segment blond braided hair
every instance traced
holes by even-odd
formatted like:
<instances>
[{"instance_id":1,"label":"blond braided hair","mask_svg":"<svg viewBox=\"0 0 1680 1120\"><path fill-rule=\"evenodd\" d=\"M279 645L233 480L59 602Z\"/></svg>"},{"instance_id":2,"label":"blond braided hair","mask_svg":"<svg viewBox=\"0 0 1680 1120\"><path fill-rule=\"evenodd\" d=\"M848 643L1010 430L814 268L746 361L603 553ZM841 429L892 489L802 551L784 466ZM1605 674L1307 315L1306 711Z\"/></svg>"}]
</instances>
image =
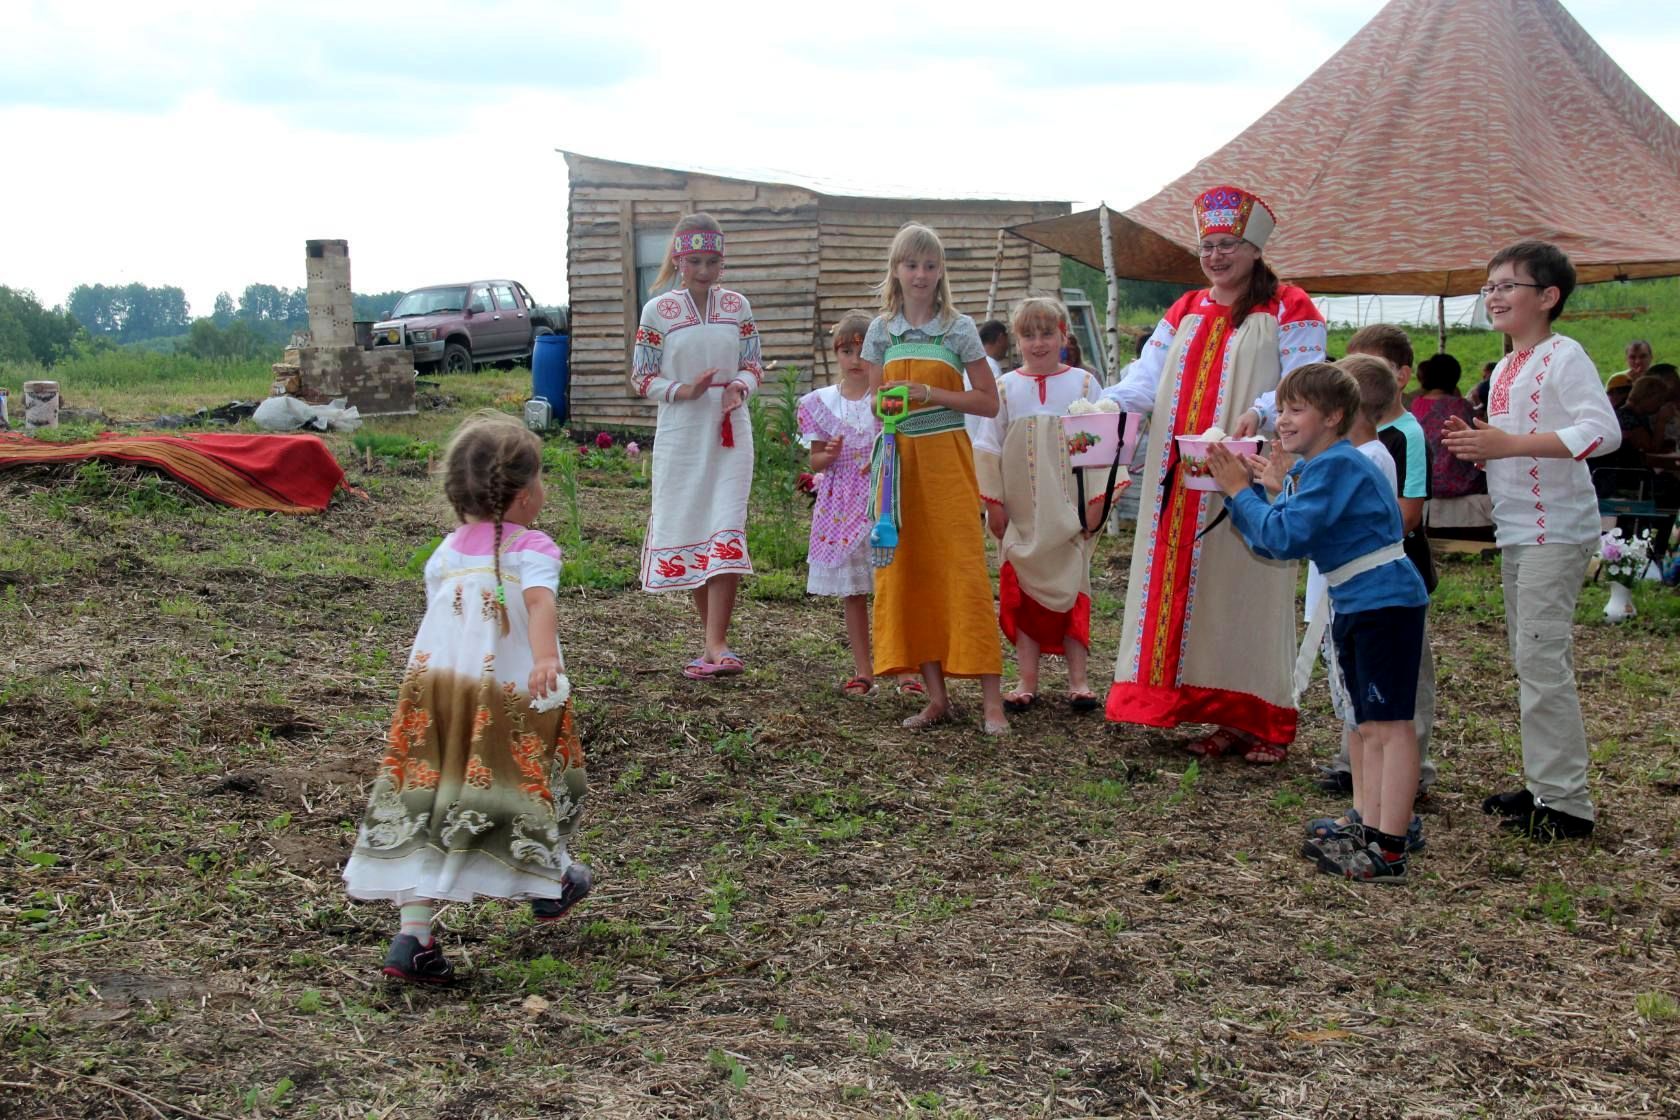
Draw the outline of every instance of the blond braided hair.
<instances>
[{"instance_id":1,"label":"blond braided hair","mask_svg":"<svg viewBox=\"0 0 1680 1120\"><path fill-rule=\"evenodd\" d=\"M504 637L510 629L500 564L505 514L516 498L541 471L541 439L510 415L489 409L474 413L457 430L446 449L442 466L445 494L458 518L492 521L494 527L493 560L497 589L495 608Z\"/></svg>"}]
</instances>

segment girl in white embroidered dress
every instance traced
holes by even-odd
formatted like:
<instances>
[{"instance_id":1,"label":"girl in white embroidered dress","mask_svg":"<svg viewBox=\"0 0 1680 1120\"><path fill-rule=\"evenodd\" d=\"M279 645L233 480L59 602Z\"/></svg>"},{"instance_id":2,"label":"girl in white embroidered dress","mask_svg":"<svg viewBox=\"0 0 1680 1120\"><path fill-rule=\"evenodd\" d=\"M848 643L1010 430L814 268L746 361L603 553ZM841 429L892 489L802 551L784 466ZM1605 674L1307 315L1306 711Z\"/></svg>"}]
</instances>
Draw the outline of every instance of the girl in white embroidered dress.
<instances>
[{"instance_id":1,"label":"girl in white embroidered dress","mask_svg":"<svg viewBox=\"0 0 1680 1120\"><path fill-rule=\"evenodd\" d=\"M745 296L720 286L724 239L716 220L705 214L687 214L678 221L669 254L654 286L656 293L643 309L636 337L630 381L637 394L659 403L652 463L652 509L642 554L641 583L650 592L689 590L702 623L703 649L682 671L696 681L743 672L742 658L728 647L728 634L740 575L753 572L744 532L753 468L753 435L744 404L762 381L759 335ZM673 277L682 281L675 289L666 289Z\"/></svg>"}]
</instances>

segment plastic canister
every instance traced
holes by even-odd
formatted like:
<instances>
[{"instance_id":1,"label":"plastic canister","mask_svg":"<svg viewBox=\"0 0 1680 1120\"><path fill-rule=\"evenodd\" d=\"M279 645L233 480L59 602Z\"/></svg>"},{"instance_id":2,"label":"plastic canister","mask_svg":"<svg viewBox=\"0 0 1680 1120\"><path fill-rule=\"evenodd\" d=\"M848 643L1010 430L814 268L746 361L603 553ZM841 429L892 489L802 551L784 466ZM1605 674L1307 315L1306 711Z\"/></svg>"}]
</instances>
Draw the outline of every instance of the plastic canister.
<instances>
[{"instance_id":1,"label":"plastic canister","mask_svg":"<svg viewBox=\"0 0 1680 1120\"><path fill-rule=\"evenodd\" d=\"M532 364L533 397L548 400L552 413L552 423L564 424L569 415L569 362L570 336L562 334L539 335L535 340Z\"/></svg>"}]
</instances>

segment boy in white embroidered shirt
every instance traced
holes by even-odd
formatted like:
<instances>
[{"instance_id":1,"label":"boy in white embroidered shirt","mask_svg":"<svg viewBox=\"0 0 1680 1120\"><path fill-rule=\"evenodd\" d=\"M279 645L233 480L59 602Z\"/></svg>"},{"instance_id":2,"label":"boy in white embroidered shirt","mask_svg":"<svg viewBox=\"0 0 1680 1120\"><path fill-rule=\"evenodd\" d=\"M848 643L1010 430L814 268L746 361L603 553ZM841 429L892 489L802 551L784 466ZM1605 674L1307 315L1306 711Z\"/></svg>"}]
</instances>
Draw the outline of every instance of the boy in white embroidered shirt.
<instances>
[{"instance_id":1,"label":"boy in white embroidered shirt","mask_svg":"<svg viewBox=\"0 0 1680 1120\"><path fill-rule=\"evenodd\" d=\"M1590 836L1596 815L1587 788L1588 747L1572 667L1572 621L1577 598L1600 533L1597 499L1585 460L1617 449L1621 432L1595 367L1579 344L1551 330L1576 282L1574 266L1556 245L1528 239L1494 255L1483 294L1492 326L1510 336L1514 350L1495 367L1488 390L1488 421L1447 420L1442 443L1457 458L1485 465L1502 565L1508 639L1520 684L1521 735L1526 788L1487 797L1483 812L1501 815L1506 830L1546 841Z\"/></svg>"}]
</instances>

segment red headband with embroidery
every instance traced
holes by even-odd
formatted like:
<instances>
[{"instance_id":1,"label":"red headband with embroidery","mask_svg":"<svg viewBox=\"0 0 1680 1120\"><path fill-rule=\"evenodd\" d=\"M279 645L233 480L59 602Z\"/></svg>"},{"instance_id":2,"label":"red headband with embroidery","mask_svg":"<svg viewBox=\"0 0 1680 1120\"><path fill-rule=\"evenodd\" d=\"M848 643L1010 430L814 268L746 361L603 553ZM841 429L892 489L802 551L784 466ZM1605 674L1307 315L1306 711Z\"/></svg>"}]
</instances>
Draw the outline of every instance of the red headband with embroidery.
<instances>
[{"instance_id":1,"label":"red headband with embroidery","mask_svg":"<svg viewBox=\"0 0 1680 1120\"><path fill-rule=\"evenodd\" d=\"M692 229L679 231L673 237L672 255L677 258L697 253L712 252L722 256L724 252L724 238L722 233L714 231Z\"/></svg>"}]
</instances>

